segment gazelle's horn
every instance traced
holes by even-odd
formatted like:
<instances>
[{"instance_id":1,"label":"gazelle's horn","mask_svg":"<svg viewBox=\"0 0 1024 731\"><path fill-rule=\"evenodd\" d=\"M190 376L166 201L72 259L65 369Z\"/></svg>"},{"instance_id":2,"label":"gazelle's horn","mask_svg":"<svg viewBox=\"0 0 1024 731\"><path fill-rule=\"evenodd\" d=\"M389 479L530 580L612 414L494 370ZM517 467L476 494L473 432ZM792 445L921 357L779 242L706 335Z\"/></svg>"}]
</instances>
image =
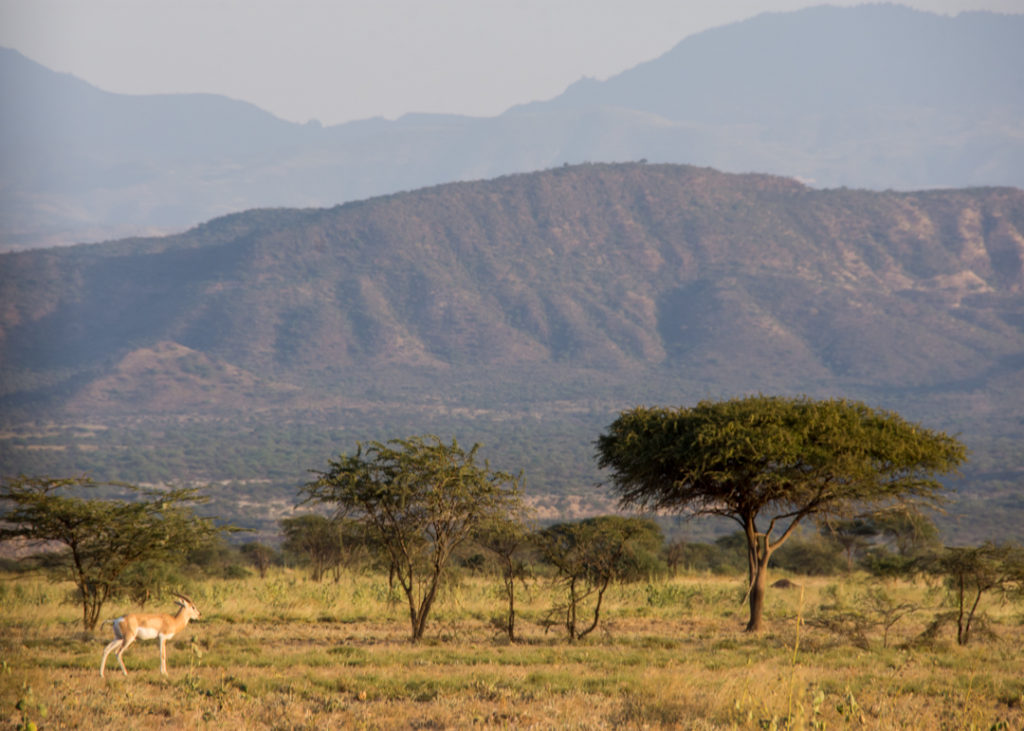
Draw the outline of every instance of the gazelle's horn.
<instances>
[{"instance_id":1,"label":"gazelle's horn","mask_svg":"<svg viewBox=\"0 0 1024 731\"><path fill-rule=\"evenodd\" d=\"M187 596L182 594L176 593L171 593L176 597L194 606L194 602Z\"/></svg>"}]
</instances>

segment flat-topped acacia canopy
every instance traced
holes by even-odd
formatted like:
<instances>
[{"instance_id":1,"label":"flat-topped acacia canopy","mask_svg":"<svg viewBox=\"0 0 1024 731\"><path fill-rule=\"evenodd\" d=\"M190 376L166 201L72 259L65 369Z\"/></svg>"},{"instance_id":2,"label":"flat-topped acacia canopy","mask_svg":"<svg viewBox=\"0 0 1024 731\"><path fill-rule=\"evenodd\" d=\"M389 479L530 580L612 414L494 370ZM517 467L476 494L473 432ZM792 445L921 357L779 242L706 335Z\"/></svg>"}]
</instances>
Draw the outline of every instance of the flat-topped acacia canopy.
<instances>
[{"instance_id":1,"label":"flat-topped acacia canopy","mask_svg":"<svg viewBox=\"0 0 1024 731\"><path fill-rule=\"evenodd\" d=\"M845 399L821 400L760 395L716 402L704 401L691 408L636 408L622 413L597 440L598 465L611 470L611 480L623 507L726 516L738 522L747 536L750 589L750 632L760 628L769 557L808 515L836 515L903 502L939 503L942 486L934 476L953 470L966 459L966 447L955 438L906 421L898 415Z\"/></svg>"}]
</instances>

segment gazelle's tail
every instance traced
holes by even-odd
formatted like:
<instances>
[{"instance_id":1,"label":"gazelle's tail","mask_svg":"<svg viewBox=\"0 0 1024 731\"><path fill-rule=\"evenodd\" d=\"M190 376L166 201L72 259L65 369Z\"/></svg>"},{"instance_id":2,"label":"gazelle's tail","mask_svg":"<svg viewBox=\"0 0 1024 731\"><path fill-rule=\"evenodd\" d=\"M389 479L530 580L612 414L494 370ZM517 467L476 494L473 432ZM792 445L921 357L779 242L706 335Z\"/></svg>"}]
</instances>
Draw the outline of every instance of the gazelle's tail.
<instances>
[{"instance_id":1,"label":"gazelle's tail","mask_svg":"<svg viewBox=\"0 0 1024 731\"><path fill-rule=\"evenodd\" d=\"M101 626L110 623L112 626L113 633L116 639L123 639L123 635L120 627L120 623L123 619L123 615L119 617L105 620L101 624Z\"/></svg>"}]
</instances>

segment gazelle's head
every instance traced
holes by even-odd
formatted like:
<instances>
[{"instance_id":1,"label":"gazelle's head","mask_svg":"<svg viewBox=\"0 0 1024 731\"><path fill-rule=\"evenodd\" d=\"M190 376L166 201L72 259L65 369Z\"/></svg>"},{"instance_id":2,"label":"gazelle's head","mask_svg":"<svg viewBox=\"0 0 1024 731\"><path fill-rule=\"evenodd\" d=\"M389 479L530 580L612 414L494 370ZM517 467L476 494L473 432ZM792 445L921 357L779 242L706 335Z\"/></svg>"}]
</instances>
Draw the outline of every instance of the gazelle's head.
<instances>
[{"instance_id":1,"label":"gazelle's head","mask_svg":"<svg viewBox=\"0 0 1024 731\"><path fill-rule=\"evenodd\" d=\"M191 599L184 595L178 594L173 594L177 598L175 603L181 607L183 612L188 619L193 620L200 620L201 614L199 610Z\"/></svg>"}]
</instances>

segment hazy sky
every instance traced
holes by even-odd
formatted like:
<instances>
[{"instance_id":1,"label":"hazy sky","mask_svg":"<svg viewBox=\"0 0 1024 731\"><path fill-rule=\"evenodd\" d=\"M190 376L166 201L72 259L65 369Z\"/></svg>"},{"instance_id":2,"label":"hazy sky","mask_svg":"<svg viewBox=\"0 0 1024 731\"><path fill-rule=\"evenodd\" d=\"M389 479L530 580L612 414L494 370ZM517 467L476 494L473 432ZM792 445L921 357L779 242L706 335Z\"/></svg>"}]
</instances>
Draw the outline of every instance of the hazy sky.
<instances>
[{"instance_id":1,"label":"hazy sky","mask_svg":"<svg viewBox=\"0 0 1024 731\"><path fill-rule=\"evenodd\" d=\"M603 79L666 52L688 35L770 11L786 11L824 3L795 0L0 0L0 46L12 48L54 70L69 72L105 90L123 93L211 92L249 101L285 119L302 122L315 118L327 125L375 116L394 118L410 111L493 116L518 103L554 97L582 76ZM948 15L967 10L1024 13L1024 0L909 0L901 4ZM832 5L857 5L858 0L831 0Z\"/></svg>"}]
</instances>

